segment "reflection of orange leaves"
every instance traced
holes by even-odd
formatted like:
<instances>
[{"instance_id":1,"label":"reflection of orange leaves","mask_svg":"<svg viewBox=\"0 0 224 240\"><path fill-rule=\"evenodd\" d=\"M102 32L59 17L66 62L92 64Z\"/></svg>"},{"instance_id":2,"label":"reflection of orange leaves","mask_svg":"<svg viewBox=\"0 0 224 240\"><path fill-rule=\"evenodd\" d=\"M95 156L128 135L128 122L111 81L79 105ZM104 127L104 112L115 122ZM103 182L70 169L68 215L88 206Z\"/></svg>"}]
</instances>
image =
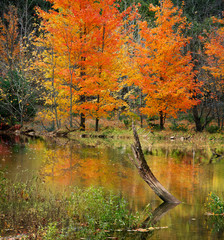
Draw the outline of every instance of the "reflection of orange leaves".
<instances>
[{"instance_id":1,"label":"reflection of orange leaves","mask_svg":"<svg viewBox=\"0 0 224 240\"><path fill-rule=\"evenodd\" d=\"M172 160L169 160L167 164L167 162L158 162L154 161L153 164L152 169L156 176L164 186L169 186L170 184L170 188L175 189L179 189L181 195L181 199L186 199L189 201L187 202L192 202L192 195L190 194L199 183L198 174L200 170L199 165L193 165L188 163L186 158L186 162L185 164L184 159L181 163L176 163ZM191 160L192 158L193 157L188 158Z\"/></svg>"},{"instance_id":2,"label":"reflection of orange leaves","mask_svg":"<svg viewBox=\"0 0 224 240\"><path fill-rule=\"evenodd\" d=\"M111 149L106 148L102 150L94 148L81 148L73 146L66 146L51 150L47 150L47 155L48 157L44 163L41 171L49 184L53 182L54 184L63 186L70 185L74 185L82 187L93 186L102 186L109 190L112 190L116 192L122 192L126 197L130 199L130 204L133 209L137 206L135 202L137 201L143 205L148 204L149 196L157 199L154 193L139 175L136 169L121 158L116 162L116 157ZM201 170L197 164L192 164L192 155L185 155L180 163L171 158L167 159L157 156L150 156L150 160L149 164L152 171L160 182L174 195L181 200L190 203L194 202L194 196L192 193L194 189L199 187L200 181L199 174Z\"/></svg>"},{"instance_id":3,"label":"reflection of orange leaves","mask_svg":"<svg viewBox=\"0 0 224 240\"><path fill-rule=\"evenodd\" d=\"M142 180L134 168L122 166L120 162L115 162L111 161L111 157L106 151L102 151L98 153L98 157L90 148L88 155L91 153L92 157L91 156L83 156L79 149L74 148L72 149L66 148L59 148L56 150L47 150L47 158L43 165L41 173L46 176L46 179L49 184L53 182L62 186L66 185L70 185L74 184L80 186L91 186L89 185L103 186L108 189L112 190L117 191L122 189L127 195L134 196L141 196L141 201L147 202L144 190L144 185L142 184ZM119 189L116 187L119 186Z\"/></svg>"},{"instance_id":4,"label":"reflection of orange leaves","mask_svg":"<svg viewBox=\"0 0 224 240\"><path fill-rule=\"evenodd\" d=\"M29 148L32 149L40 151L44 151L45 149L45 143L43 141L39 140L37 140L37 141L33 143L34 142L30 142L29 144Z\"/></svg>"}]
</instances>

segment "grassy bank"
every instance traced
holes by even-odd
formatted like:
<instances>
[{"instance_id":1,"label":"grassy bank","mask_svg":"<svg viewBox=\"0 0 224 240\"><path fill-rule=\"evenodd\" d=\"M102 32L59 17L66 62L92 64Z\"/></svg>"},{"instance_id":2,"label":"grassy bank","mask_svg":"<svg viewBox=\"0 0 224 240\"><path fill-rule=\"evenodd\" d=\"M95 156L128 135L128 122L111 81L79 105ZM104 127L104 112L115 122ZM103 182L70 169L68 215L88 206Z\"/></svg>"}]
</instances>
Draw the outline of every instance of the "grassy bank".
<instances>
[{"instance_id":1,"label":"grassy bank","mask_svg":"<svg viewBox=\"0 0 224 240\"><path fill-rule=\"evenodd\" d=\"M99 130L97 133L95 130L95 123L93 119L86 119L86 131L80 131L79 132L77 122L73 129L69 129L69 124L66 124L66 126L62 126L61 129L57 130L51 127L52 123L47 121L43 123L38 121L36 121L24 124L24 128L30 129L34 129L37 133L42 135L57 136L53 133L58 133L59 136L67 136L71 139L83 138L120 139L132 139L131 120L128 125L123 123L125 122L114 119L110 120L105 119L101 119L100 124ZM164 130L160 130L159 127L158 120L149 125L145 119L143 123L143 128L140 127L140 123L138 122L135 124L139 134L140 135L145 138L148 138L154 140L170 140L170 138L187 140L185 139L200 140L219 140L224 142L224 130L217 127L214 123L209 126L202 132L196 132L194 124L190 123L187 121L180 121L176 120L168 119Z\"/></svg>"},{"instance_id":2,"label":"grassy bank","mask_svg":"<svg viewBox=\"0 0 224 240\"><path fill-rule=\"evenodd\" d=\"M123 199L101 188L97 188L91 187L87 189L82 189L74 187L58 191L50 189L42 179L36 176L27 178L27 180L22 182L18 179L13 181L6 178L6 173L0 170L0 183L1 187L0 198L0 218L1 222L0 227L0 236L20 234L26 234L27 239L77 239L90 237L96 239L103 239L113 236L114 231L119 230L135 229L145 218L144 214L132 213L128 208L128 203ZM146 213L150 216L150 211Z\"/></svg>"},{"instance_id":3,"label":"grassy bank","mask_svg":"<svg viewBox=\"0 0 224 240\"><path fill-rule=\"evenodd\" d=\"M164 145L164 144L177 145L184 145L189 144L201 146L205 147L207 145L214 145L218 144L219 145L224 143L224 135L222 132L218 133L210 133L206 132L198 133L191 131L183 132L185 131L176 131L168 130L158 131L160 130L155 131L145 128L136 127L139 136L141 141L142 145L155 144L153 143ZM85 144L89 146L97 146L102 144L104 145L108 143L111 146L121 146L125 144L131 145L133 142L133 133L131 128L127 129L121 129L116 128L112 129L108 129L102 130L98 132L90 131L83 132L79 131L75 131L68 133L67 138L71 140L76 140L81 143Z\"/></svg>"}]
</instances>

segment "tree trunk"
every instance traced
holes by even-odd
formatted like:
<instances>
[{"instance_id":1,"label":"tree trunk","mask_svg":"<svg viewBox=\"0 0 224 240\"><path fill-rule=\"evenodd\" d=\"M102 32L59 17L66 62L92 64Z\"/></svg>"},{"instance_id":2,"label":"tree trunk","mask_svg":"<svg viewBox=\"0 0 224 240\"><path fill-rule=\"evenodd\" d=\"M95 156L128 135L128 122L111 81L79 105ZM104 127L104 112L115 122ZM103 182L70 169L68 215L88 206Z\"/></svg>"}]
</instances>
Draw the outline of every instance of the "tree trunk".
<instances>
[{"instance_id":1,"label":"tree trunk","mask_svg":"<svg viewBox=\"0 0 224 240\"><path fill-rule=\"evenodd\" d=\"M161 111L159 112L160 118L160 129L163 130L164 129L165 117L164 113Z\"/></svg>"},{"instance_id":2,"label":"tree trunk","mask_svg":"<svg viewBox=\"0 0 224 240\"><path fill-rule=\"evenodd\" d=\"M81 131L85 131L85 121L86 117L85 119L85 115L86 114L82 113L80 115L80 129ZM85 97L83 94L80 99L81 104L82 103L85 102Z\"/></svg>"},{"instance_id":3,"label":"tree trunk","mask_svg":"<svg viewBox=\"0 0 224 240\"><path fill-rule=\"evenodd\" d=\"M80 129L81 131L85 131L85 116L82 112L80 115Z\"/></svg>"},{"instance_id":4,"label":"tree trunk","mask_svg":"<svg viewBox=\"0 0 224 240\"><path fill-rule=\"evenodd\" d=\"M199 116L197 106L194 106L192 110L193 114L194 122L195 122L196 130L197 132L201 132L203 131L203 127L201 122L201 118Z\"/></svg>"},{"instance_id":5,"label":"tree trunk","mask_svg":"<svg viewBox=\"0 0 224 240\"><path fill-rule=\"evenodd\" d=\"M70 114L69 119L70 126L72 129L73 126L72 121L73 115L72 117L73 113L72 115L73 111L72 113L73 100L72 87L72 75L71 73L71 77L70 90L70 112L69 116Z\"/></svg>"},{"instance_id":6,"label":"tree trunk","mask_svg":"<svg viewBox=\"0 0 224 240\"><path fill-rule=\"evenodd\" d=\"M98 132L99 130L99 118L97 115L95 123L95 131ZM97 101L98 107L97 111L99 111L99 107L100 97L101 96L97 95ZM101 74L100 73L100 75L101 75ZM98 113L97 112L97 114L98 114Z\"/></svg>"},{"instance_id":7,"label":"tree trunk","mask_svg":"<svg viewBox=\"0 0 224 240\"><path fill-rule=\"evenodd\" d=\"M98 132L99 130L99 118L97 116L95 124L95 131Z\"/></svg>"},{"instance_id":8,"label":"tree trunk","mask_svg":"<svg viewBox=\"0 0 224 240\"><path fill-rule=\"evenodd\" d=\"M133 146L132 144L132 150L135 157L135 160L131 158L130 158L138 170L138 171L140 175L143 179L152 189L156 194L159 197L165 202L175 203L179 203L181 202L177 199L164 188L156 178L151 171L144 157L144 156L139 139L137 132L135 128L134 124L132 124L133 131L135 142Z\"/></svg>"},{"instance_id":9,"label":"tree trunk","mask_svg":"<svg viewBox=\"0 0 224 240\"><path fill-rule=\"evenodd\" d=\"M86 75L86 69L85 65L86 57L82 55L84 52L83 48L82 50L81 48L81 70L80 74L82 81L85 81ZM80 129L81 131L85 131L85 122L86 118L84 113L81 113L80 116ZM84 44L86 44L85 40L86 30L86 26L84 23L83 28L83 33L80 29L80 40L83 41ZM80 98L80 100L81 104L86 102L86 98L85 95L81 95Z\"/></svg>"},{"instance_id":10,"label":"tree trunk","mask_svg":"<svg viewBox=\"0 0 224 240\"><path fill-rule=\"evenodd\" d=\"M142 129L143 127L143 116L141 112L140 113L140 125ZM142 99L143 95L142 97L142 91L140 91L140 108L142 108Z\"/></svg>"}]
</instances>

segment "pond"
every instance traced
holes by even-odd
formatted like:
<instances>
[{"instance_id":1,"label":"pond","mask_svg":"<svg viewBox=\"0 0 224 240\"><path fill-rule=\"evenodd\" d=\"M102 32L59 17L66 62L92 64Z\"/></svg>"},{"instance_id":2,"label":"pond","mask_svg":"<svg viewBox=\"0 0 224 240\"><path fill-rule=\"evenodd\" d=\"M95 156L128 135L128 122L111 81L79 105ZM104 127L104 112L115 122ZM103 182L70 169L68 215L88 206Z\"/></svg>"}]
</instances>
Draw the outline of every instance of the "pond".
<instances>
[{"instance_id":1,"label":"pond","mask_svg":"<svg viewBox=\"0 0 224 240\"><path fill-rule=\"evenodd\" d=\"M24 179L26 176L26 171L37 171L45 180L49 186L62 188L67 187L72 185L81 187L96 186L101 186L112 191L118 195L127 199L131 210L136 211L141 211L150 203L153 210L157 208L162 202L141 178L129 159L129 155L132 154L130 146L132 141L121 140L117 142L111 140L87 139L84 141L70 141L67 139L59 139L56 141L49 140L33 139L25 137L0 135L0 169L7 169L9 177L13 178L20 172L24 172ZM182 203L168 211L157 221L157 226L164 227L140 238L143 239L224 239L224 229L216 228L214 223L211 224L208 216L205 216L205 209L204 204L208 195L211 191L223 197L224 167L224 161L215 159L211 163L212 151L224 152L224 145L210 145L205 142L196 144L190 141L171 141L155 143L148 139L142 139L144 153L147 161L152 171L157 178L175 197L179 199ZM137 239L131 235L124 239Z\"/></svg>"}]
</instances>

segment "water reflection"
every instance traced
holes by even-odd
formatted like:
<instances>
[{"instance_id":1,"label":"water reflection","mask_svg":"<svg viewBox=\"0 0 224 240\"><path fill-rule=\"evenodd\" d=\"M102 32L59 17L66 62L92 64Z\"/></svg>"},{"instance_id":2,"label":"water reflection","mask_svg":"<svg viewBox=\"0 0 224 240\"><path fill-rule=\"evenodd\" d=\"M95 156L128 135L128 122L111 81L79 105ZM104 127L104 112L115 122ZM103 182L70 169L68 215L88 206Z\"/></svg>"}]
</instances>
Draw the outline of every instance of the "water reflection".
<instances>
[{"instance_id":1,"label":"water reflection","mask_svg":"<svg viewBox=\"0 0 224 240\"><path fill-rule=\"evenodd\" d=\"M217 235L217 237L221 239L221 238L224 234L224 216L207 216L206 223L207 221L207 226L210 230L211 229L212 234Z\"/></svg>"},{"instance_id":2,"label":"water reflection","mask_svg":"<svg viewBox=\"0 0 224 240\"><path fill-rule=\"evenodd\" d=\"M211 230L207 227L204 215L203 205L207 195L211 190L219 193L223 191L221 183L224 179L223 173L224 167L223 163L208 164L211 157L211 152L210 148L201 148L197 149L196 146L187 146L183 148L177 148L170 146L160 147L152 146L150 154L146 154L146 159L152 171L159 180L170 192L184 203L176 207L169 205L169 207L163 205L158 208L157 207L161 202L146 184L139 176L136 170L129 161L128 156L131 152L128 145L119 148L103 147L98 148L90 147L83 147L79 144L67 143L57 148L49 146L46 151L46 157L43 163L41 171L49 183L60 185L77 185L82 187L86 187L91 185L102 186L128 199L130 207L133 211L141 210L150 202L154 211L154 221L162 227L168 226L168 229L146 233L141 235L132 233L128 233L121 237L118 233L119 239L186 239L191 238L195 233L199 239L205 239L210 234ZM172 211L168 211L172 207Z\"/></svg>"},{"instance_id":3,"label":"water reflection","mask_svg":"<svg viewBox=\"0 0 224 240\"><path fill-rule=\"evenodd\" d=\"M102 148L84 147L77 143L65 142L60 144L61 145L49 143L45 146L45 155L42 162L41 173L50 184L65 186L74 185L83 187L92 186L102 186L119 194L126 197L130 202L131 208L135 210L142 208L150 202L153 202L154 206L158 205L160 201L151 191L139 176L137 172L128 159L128 153L131 153L129 146L125 146L121 148L101 147ZM150 167L155 175L164 186L174 195L183 202L190 204L195 204L204 200L211 188L219 192L222 191L220 183L220 179L222 179L221 172L224 168L223 163L208 164L211 154L210 149L196 149L195 146L192 148L175 149L170 146L158 148L156 146L151 148L150 154L146 154L146 159ZM197 193L200 188L200 194Z\"/></svg>"},{"instance_id":4,"label":"water reflection","mask_svg":"<svg viewBox=\"0 0 224 240\"><path fill-rule=\"evenodd\" d=\"M132 210L135 211L144 209L146 205L151 204L152 209L156 209L161 203L161 201L141 178L135 168L129 160L128 154L131 154L130 143L124 143L118 148L107 142L99 147L83 145L78 142L73 142L65 140L60 140L60 142L44 141L35 139L0 136L0 168L7 167L12 176L22 169L37 169L45 179L47 183L56 186L66 187L72 185L81 187L96 186L102 186L127 199ZM184 143L180 146L168 144L159 145L150 143L144 145L144 152L148 163L151 169L159 181L175 196L183 202L170 211L171 206L167 207L167 210L163 212L163 205L153 212L162 213L157 216L154 213L154 221L161 226L168 226L168 229L160 230L153 233L144 234L140 237L132 233L127 233L126 239L189 239L195 237L198 239L208 239L208 235L213 239L219 239L224 234L220 230L218 234L212 232L213 223L209 223L208 218L204 216L204 203L209 192L213 191L221 196L223 192L224 170L224 164L223 160L209 164L214 147L210 146L203 147L192 143ZM223 153L224 149L223 145L216 147L218 153ZM223 225L219 224L219 228L223 229Z\"/></svg>"},{"instance_id":5,"label":"water reflection","mask_svg":"<svg viewBox=\"0 0 224 240\"><path fill-rule=\"evenodd\" d=\"M148 221L150 221L150 223L153 227L154 224L155 226L157 222L160 221L161 218L172 209L176 207L176 206L180 204L178 203L172 203L164 202L158 206L152 213L152 216L151 216L146 219L142 225L142 227L148 226L147 225Z\"/></svg>"},{"instance_id":6,"label":"water reflection","mask_svg":"<svg viewBox=\"0 0 224 240\"><path fill-rule=\"evenodd\" d=\"M26 169L31 170L39 170L41 163L40 159L42 159L44 152L44 147L45 143L43 141L24 136L10 135L0 135L0 169L7 169L8 173L9 173L9 177L15 177L18 172Z\"/></svg>"}]
</instances>

